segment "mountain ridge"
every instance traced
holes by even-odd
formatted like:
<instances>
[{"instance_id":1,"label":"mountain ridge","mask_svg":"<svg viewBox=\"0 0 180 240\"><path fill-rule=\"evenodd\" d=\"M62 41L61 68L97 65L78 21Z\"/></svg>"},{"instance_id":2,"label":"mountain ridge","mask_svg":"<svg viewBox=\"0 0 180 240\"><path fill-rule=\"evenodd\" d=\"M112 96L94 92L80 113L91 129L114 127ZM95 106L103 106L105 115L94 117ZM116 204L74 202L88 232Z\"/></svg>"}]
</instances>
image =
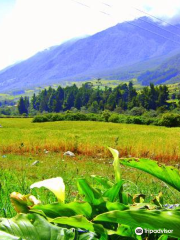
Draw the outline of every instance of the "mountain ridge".
<instances>
[{"instance_id":1,"label":"mountain ridge","mask_svg":"<svg viewBox=\"0 0 180 240\"><path fill-rule=\"evenodd\" d=\"M88 37L71 42L67 42L59 46L52 47L48 50L38 53L32 57L13 66L4 71L0 71L0 92L6 92L12 89L25 89L40 86L50 85L59 83L64 80L72 81L77 80L87 80L98 76L113 79L113 71L119 71L119 75L123 74L123 69L127 68L126 74L133 72L133 65L142 65L144 62L153 61L152 59L163 58L157 65L162 63L167 57L167 55L174 51L180 52L180 37L173 35L175 34L170 35L167 31L172 31L172 26L163 26L159 23L153 21L146 17L144 17L130 22L119 23L119 24ZM149 69L148 62L146 66L141 71ZM180 36L180 30L175 33ZM173 36L173 41L167 40ZM162 28L169 30L163 32ZM160 36L163 33L164 38ZM148 31L144 30L146 27Z\"/></svg>"}]
</instances>

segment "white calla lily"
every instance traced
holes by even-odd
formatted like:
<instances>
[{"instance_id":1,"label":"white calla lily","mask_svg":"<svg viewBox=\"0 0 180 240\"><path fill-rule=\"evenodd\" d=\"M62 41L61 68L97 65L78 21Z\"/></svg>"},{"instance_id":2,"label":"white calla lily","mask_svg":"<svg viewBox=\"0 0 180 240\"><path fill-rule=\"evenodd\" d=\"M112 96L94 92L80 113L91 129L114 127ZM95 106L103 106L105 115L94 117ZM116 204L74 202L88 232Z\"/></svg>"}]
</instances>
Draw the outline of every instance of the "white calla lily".
<instances>
[{"instance_id":1,"label":"white calla lily","mask_svg":"<svg viewBox=\"0 0 180 240\"><path fill-rule=\"evenodd\" d=\"M57 198L59 202L64 202L65 200L65 185L62 178L60 177L56 177L58 178L53 178L45 180L38 182L35 183L30 186L31 190L33 188L39 188L44 187L48 189L52 192L54 193Z\"/></svg>"},{"instance_id":2,"label":"white calla lily","mask_svg":"<svg viewBox=\"0 0 180 240\"><path fill-rule=\"evenodd\" d=\"M114 159L113 166L114 166L115 176L116 182L119 182L121 179L120 163L119 160L119 152L115 149L108 147L108 148L112 154Z\"/></svg>"}]
</instances>

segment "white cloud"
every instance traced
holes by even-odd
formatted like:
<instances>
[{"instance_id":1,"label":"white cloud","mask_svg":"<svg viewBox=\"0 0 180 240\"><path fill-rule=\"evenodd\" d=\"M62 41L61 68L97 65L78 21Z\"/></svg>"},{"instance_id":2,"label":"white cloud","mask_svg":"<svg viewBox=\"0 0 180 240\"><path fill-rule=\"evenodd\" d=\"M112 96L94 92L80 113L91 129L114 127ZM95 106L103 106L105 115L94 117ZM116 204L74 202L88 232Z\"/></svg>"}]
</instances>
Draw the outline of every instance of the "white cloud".
<instances>
[{"instance_id":1,"label":"white cloud","mask_svg":"<svg viewBox=\"0 0 180 240\"><path fill-rule=\"evenodd\" d=\"M0 27L0 68L12 63L17 60L27 58L36 52L53 45L59 44L61 42L71 38L87 34L91 34L113 25L115 22L105 16L94 10L94 8L90 9L84 7L70 0L17 0L14 10L3 22Z\"/></svg>"}]
</instances>

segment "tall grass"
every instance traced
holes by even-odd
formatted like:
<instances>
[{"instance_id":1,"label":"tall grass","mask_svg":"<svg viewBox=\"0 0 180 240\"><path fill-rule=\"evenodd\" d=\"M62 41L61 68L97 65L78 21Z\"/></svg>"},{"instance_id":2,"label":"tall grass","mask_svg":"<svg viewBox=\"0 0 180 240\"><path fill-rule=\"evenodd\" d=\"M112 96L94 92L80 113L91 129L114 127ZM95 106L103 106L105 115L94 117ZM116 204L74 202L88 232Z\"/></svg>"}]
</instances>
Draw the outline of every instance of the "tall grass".
<instances>
[{"instance_id":1,"label":"tall grass","mask_svg":"<svg viewBox=\"0 0 180 240\"><path fill-rule=\"evenodd\" d=\"M75 153L87 156L100 157L106 157L110 156L106 147L109 146L114 147L119 150L123 157L131 156L151 158L160 161L169 162L169 161L178 163L180 158L180 151L179 147L180 137L180 133L179 128L169 128L153 126L132 125L97 122L59 122L37 123L31 123L31 119L0 119L0 124L4 127L0 129L0 155L11 153L12 154L38 154L43 155L46 150L53 153L58 152L63 152L67 150L74 151Z\"/></svg>"},{"instance_id":2,"label":"tall grass","mask_svg":"<svg viewBox=\"0 0 180 240\"><path fill-rule=\"evenodd\" d=\"M95 185L90 175L98 175L100 174L105 177L109 177L110 181L114 179L114 173L111 156L106 159L93 158L82 156L77 156L73 158L66 157L58 153L47 153L49 154L30 156L21 156L8 154L5 158L0 157L0 209L0 217L11 217L15 215L15 213L11 205L9 196L13 192L19 192L23 194L28 194L30 190L29 187L32 183L45 179L51 178L55 176L60 176L64 179L66 186L66 198L68 202L74 199L77 193L76 179L81 178L86 178L91 184ZM173 204L178 203L179 194L163 183L147 174L140 171L122 166L123 169L122 174L122 178L127 180L126 183L126 190L131 193L135 194L140 192L147 195L147 201L151 195L158 195L159 191L163 191L165 202ZM55 201L55 196L45 189L37 189L32 192L38 199L41 199L42 203L51 203ZM36 159L40 163L32 167L32 164Z\"/></svg>"}]
</instances>

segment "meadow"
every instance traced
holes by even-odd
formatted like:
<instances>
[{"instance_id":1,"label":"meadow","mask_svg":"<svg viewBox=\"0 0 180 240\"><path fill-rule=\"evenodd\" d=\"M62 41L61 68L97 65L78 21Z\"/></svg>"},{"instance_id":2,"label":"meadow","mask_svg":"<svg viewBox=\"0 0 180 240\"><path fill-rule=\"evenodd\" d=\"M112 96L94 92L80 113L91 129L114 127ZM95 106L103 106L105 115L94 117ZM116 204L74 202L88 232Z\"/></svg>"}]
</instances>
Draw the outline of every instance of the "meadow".
<instances>
[{"instance_id":1,"label":"meadow","mask_svg":"<svg viewBox=\"0 0 180 240\"><path fill-rule=\"evenodd\" d=\"M180 140L180 133L179 128L167 128L163 127L138 125L95 122L69 122L69 121L41 123L32 123L32 118L9 118L5 119L1 118L0 123L3 127L0 130L0 135L1 139L0 146L0 153L2 154L27 154L25 155L34 154L42 155L45 151L49 151L51 153L61 153L69 150L81 155L96 158L106 157L110 156L107 146L113 147L119 150L121 157L126 157L130 156L135 157L144 157L168 163L170 161L171 163L178 162L180 158L180 150L179 146Z\"/></svg>"},{"instance_id":2,"label":"meadow","mask_svg":"<svg viewBox=\"0 0 180 240\"><path fill-rule=\"evenodd\" d=\"M34 182L58 176L62 176L66 184L66 198L69 202L77 193L76 178L84 177L93 183L89 175L101 175L113 179L114 177L112 162L112 157L107 148L108 145L119 150L121 157L142 157L154 159L167 164L178 164L180 157L180 148L179 150L180 135L179 128L169 128L152 126L132 125L98 122L62 122L32 123L32 119L27 118L0 119L1 126L0 131L0 196L1 200L0 205L0 216L13 216L15 213L10 203L9 196L14 191L26 194L30 193L29 186ZM150 199L153 195L157 195L159 191L164 191L166 202L177 203L179 194L160 181L138 170L122 167L122 172L123 178L127 180L126 186L126 190L134 194L140 192L147 195L147 199ZM50 203L55 200L54 196L49 191L43 190L33 190L33 194L39 198L45 203ZM63 155L64 152L69 150L73 152L77 155L73 158ZM33 165L36 160L37 164Z\"/></svg>"}]
</instances>

